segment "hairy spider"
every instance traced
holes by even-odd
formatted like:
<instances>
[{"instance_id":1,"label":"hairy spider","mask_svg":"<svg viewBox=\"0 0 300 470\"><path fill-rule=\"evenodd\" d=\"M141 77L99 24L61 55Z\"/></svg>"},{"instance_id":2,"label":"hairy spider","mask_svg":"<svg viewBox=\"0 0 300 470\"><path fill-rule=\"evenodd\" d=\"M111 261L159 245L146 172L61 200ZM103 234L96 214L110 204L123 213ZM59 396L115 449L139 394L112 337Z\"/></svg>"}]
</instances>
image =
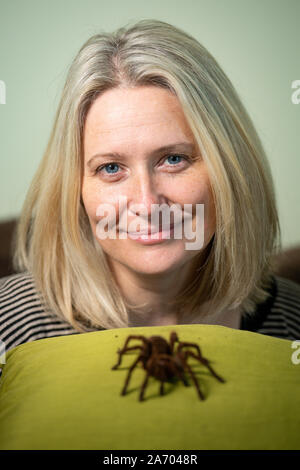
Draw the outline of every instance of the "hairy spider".
<instances>
[{"instance_id":1,"label":"hairy spider","mask_svg":"<svg viewBox=\"0 0 300 470\"><path fill-rule=\"evenodd\" d=\"M126 380L120 395L125 395L130 379L132 372L140 361L146 372L146 375L139 394L139 401L143 400L146 387L150 376L157 378L160 382L160 395L164 395L164 382L168 381L175 377L179 377L183 382L185 386L189 386L184 376L184 370L188 371L196 387L200 399L204 400L205 398L200 388L194 373L187 361L188 357L190 356L196 359L202 364L207 367L213 376L221 382L226 382L223 378L216 374L206 358L202 356L199 346L196 343L184 342L179 341L176 331L170 332L170 340L169 344L162 336L152 336L148 338L142 335L130 335L128 336L122 349L118 349L119 359L116 365L112 367L113 370L117 369L121 362L123 354L128 351L139 349L140 353L131 366L128 372ZM131 339L138 339L142 341L141 345L128 347L128 344ZM192 347L196 349L197 353L188 350L184 351L185 347ZM178 342L176 351L174 351L174 342Z\"/></svg>"}]
</instances>

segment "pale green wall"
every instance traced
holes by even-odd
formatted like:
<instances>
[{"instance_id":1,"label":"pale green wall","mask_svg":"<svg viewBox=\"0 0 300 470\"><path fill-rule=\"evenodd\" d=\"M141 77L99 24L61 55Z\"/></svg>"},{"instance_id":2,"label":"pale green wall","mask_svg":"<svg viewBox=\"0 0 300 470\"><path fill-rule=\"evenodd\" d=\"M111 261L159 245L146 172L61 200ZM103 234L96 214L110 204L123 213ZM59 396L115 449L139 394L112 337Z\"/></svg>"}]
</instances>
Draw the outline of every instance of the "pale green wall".
<instances>
[{"instance_id":1,"label":"pale green wall","mask_svg":"<svg viewBox=\"0 0 300 470\"><path fill-rule=\"evenodd\" d=\"M233 82L254 121L266 149L273 173L277 196L284 246L300 242L300 142L300 106L291 102L291 82L300 78L300 0L116 0L112 1L94 0L0 0L0 79L6 83L6 104L0 104L0 220L15 216L20 213L25 194L45 148L67 68L75 54L86 39L101 29L111 31L131 20L154 18L169 22L191 33L213 54Z\"/></svg>"}]
</instances>

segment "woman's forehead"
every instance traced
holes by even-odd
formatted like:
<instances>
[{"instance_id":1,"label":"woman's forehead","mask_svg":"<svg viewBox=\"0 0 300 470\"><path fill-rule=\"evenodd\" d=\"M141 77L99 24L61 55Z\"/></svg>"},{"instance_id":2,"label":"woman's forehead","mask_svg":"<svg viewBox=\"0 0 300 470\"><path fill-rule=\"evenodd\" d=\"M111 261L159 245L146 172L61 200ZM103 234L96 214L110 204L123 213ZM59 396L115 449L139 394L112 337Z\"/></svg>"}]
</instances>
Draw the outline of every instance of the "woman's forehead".
<instances>
[{"instance_id":1,"label":"woman's forehead","mask_svg":"<svg viewBox=\"0 0 300 470\"><path fill-rule=\"evenodd\" d=\"M116 89L110 90L98 97L91 107L87 116L84 135L86 151L94 151L89 148L99 144L103 146L114 145L120 146L134 144L140 146L148 144L155 146L172 144L174 141L185 140L193 141L193 137L178 100L174 95L164 89L156 87L141 87L132 89Z\"/></svg>"},{"instance_id":2,"label":"woman's forehead","mask_svg":"<svg viewBox=\"0 0 300 470\"><path fill-rule=\"evenodd\" d=\"M162 88L151 86L153 87L138 87L129 89L117 88L107 91L98 97L92 105L87 115L86 122L86 127L92 129L94 128L103 132L109 132L112 128L119 127L120 129L128 127L135 123L136 126L155 125L160 125L160 123L165 123L169 124L185 119L180 103L177 97L167 90Z\"/></svg>"}]
</instances>

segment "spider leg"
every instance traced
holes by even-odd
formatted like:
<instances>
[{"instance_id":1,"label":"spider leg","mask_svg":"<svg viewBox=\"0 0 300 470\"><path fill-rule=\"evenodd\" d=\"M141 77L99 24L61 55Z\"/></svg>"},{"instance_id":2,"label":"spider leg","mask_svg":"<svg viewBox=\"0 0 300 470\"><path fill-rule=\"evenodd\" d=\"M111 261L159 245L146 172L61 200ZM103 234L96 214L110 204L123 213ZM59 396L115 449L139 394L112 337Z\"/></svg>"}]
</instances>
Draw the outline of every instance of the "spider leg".
<instances>
[{"instance_id":1,"label":"spider leg","mask_svg":"<svg viewBox=\"0 0 300 470\"><path fill-rule=\"evenodd\" d=\"M144 399L144 394L149 378L150 375L148 371L147 370L146 376L142 385L139 396L139 401L143 401Z\"/></svg>"},{"instance_id":2,"label":"spider leg","mask_svg":"<svg viewBox=\"0 0 300 470\"><path fill-rule=\"evenodd\" d=\"M189 356L193 357L198 360L209 369L212 374L215 378L221 382L225 383L225 381L223 378L216 374L216 373L210 365L208 360L202 356L198 356L191 351L186 351L185 353L187 358Z\"/></svg>"},{"instance_id":3,"label":"spider leg","mask_svg":"<svg viewBox=\"0 0 300 470\"><path fill-rule=\"evenodd\" d=\"M140 354L138 357L131 366L128 372L127 377L125 383L121 392L121 395L125 395L126 393L127 387L129 383L130 378L133 370L139 361L140 359Z\"/></svg>"},{"instance_id":4,"label":"spider leg","mask_svg":"<svg viewBox=\"0 0 300 470\"><path fill-rule=\"evenodd\" d=\"M173 355L174 348L174 344L175 342L179 342L178 336L176 332L174 331L170 333L170 345L172 353Z\"/></svg>"},{"instance_id":5,"label":"spider leg","mask_svg":"<svg viewBox=\"0 0 300 470\"><path fill-rule=\"evenodd\" d=\"M149 340L142 335L129 335L126 340L123 349L122 347L123 351L127 346L130 340L133 339L139 339L143 341L144 343L148 344L149 342Z\"/></svg>"},{"instance_id":6,"label":"spider leg","mask_svg":"<svg viewBox=\"0 0 300 470\"><path fill-rule=\"evenodd\" d=\"M216 373L210 365L208 360L202 356L199 346L195 343L183 342L178 345L177 351L179 351L184 347L195 347L198 353L198 356L193 353L190 351L188 351L190 356L194 357L200 361L201 363L207 367L215 378L221 382L225 382L225 380L216 374Z\"/></svg>"},{"instance_id":7,"label":"spider leg","mask_svg":"<svg viewBox=\"0 0 300 470\"><path fill-rule=\"evenodd\" d=\"M177 369L174 365L174 370L176 371L176 375L179 376L179 377L182 381L184 385L184 386L188 386L189 385L184 376L183 372L179 369Z\"/></svg>"},{"instance_id":8,"label":"spider leg","mask_svg":"<svg viewBox=\"0 0 300 470\"><path fill-rule=\"evenodd\" d=\"M200 398L200 399L204 400L205 398L201 390L196 377L195 376L195 375L187 361L185 356L182 356L181 358L189 372L196 387L198 394Z\"/></svg>"},{"instance_id":9,"label":"spider leg","mask_svg":"<svg viewBox=\"0 0 300 470\"><path fill-rule=\"evenodd\" d=\"M127 347L128 344L131 339L138 339L142 340L145 344L149 344L149 340L145 337L142 335L129 335L126 340L124 345L123 348L118 350L119 355L120 354L119 358L119 362L114 366L113 365L112 369L115 369L120 365L121 361L121 356L125 351L129 350ZM139 347L141 347L140 345Z\"/></svg>"},{"instance_id":10,"label":"spider leg","mask_svg":"<svg viewBox=\"0 0 300 470\"><path fill-rule=\"evenodd\" d=\"M142 349L142 346L138 345L136 346L123 348L118 350L119 358L119 359L116 365L112 367L112 370L117 369L117 368L121 363L122 357L125 352L132 350L138 349Z\"/></svg>"},{"instance_id":11,"label":"spider leg","mask_svg":"<svg viewBox=\"0 0 300 470\"><path fill-rule=\"evenodd\" d=\"M199 356L202 357L201 350L200 352L200 348L196 343L184 342L180 342L177 348L177 351L179 351L184 347L192 347L196 348Z\"/></svg>"}]
</instances>

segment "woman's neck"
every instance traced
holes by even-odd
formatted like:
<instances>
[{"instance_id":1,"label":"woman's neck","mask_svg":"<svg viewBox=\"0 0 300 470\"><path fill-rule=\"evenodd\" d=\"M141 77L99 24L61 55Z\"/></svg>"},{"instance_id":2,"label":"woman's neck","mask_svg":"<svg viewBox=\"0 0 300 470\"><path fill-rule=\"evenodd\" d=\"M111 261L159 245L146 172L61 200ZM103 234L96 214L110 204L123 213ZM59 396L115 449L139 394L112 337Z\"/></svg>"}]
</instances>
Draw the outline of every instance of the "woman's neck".
<instances>
[{"instance_id":1,"label":"woman's neck","mask_svg":"<svg viewBox=\"0 0 300 470\"><path fill-rule=\"evenodd\" d=\"M174 324L179 324L179 314L173 310L171 303L174 298L180 291L190 268L187 264L171 272L152 275L148 275L132 272L122 265L110 261L109 263L128 310L128 314L129 324L133 326L143 326Z\"/></svg>"},{"instance_id":2,"label":"woman's neck","mask_svg":"<svg viewBox=\"0 0 300 470\"><path fill-rule=\"evenodd\" d=\"M199 311L190 315L186 312L181 312L175 311L172 307L172 301L180 291L191 267L187 264L172 272L153 275L143 275L139 273L133 273L119 263L116 265L114 262L108 261L127 306L129 327L186 324L194 323L197 324L215 324L240 329L241 309L229 309L217 314L205 315L209 303L205 302L199 305Z\"/></svg>"}]
</instances>

